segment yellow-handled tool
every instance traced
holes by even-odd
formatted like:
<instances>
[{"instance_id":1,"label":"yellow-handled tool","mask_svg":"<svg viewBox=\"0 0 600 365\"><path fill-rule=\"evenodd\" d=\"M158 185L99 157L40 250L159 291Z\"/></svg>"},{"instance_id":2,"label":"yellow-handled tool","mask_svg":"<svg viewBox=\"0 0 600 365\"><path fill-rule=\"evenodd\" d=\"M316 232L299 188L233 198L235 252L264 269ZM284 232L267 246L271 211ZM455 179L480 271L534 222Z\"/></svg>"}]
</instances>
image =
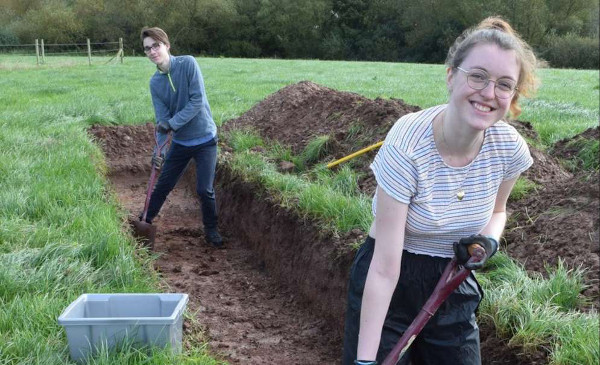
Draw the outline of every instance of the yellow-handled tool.
<instances>
[{"instance_id":1,"label":"yellow-handled tool","mask_svg":"<svg viewBox=\"0 0 600 365\"><path fill-rule=\"evenodd\" d=\"M381 141L377 143L362 149L349 155L330 163L327 166L327 168L331 168L341 163L351 159L367 152L380 147L383 143L383 141Z\"/></svg>"}]
</instances>

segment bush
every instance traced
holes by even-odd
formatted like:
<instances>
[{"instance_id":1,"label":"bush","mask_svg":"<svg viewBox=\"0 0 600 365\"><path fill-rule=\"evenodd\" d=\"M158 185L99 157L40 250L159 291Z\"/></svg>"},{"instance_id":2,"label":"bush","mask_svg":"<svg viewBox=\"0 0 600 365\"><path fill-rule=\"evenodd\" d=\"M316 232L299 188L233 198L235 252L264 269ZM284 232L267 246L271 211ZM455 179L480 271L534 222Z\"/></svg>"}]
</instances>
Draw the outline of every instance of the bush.
<instances>
[{"instance_id":1,"label":"bush","mask_svg":"<svg viewBox=\"0 0 600 365\"><path fill-rule=\"evenodd\" d=\"M7 29L0 29L0 45L12 45L19 44L19 41L17 37L11 30Z\"/></svg>"},{"instance_id":2,"label":"bush","mask_svg":"<svg viewBox=\"0 0 600 365\"><path fill-rule=\"evenodd\" d=\"M588 38L579 36L573 33L561 36L554 36L550 37L547 43L546 48L541 51L541 57L548 61L552 67L561 68L592 69L599 69L599 61L600 57L599 46L599 40L596 38Z\"/></svg>"},{"instance_id":3,"label":"bush","mask_svg":"<svg viewBox=\"0 0 600 365\"><path fill-rule=\"evenodd\" d=\"M254 58L260 57L262 52L261 48L247 41L240 41L234 40L227 43L226 49L224 53L229 57L233 57Z\"/></svg>"}]
</instances>

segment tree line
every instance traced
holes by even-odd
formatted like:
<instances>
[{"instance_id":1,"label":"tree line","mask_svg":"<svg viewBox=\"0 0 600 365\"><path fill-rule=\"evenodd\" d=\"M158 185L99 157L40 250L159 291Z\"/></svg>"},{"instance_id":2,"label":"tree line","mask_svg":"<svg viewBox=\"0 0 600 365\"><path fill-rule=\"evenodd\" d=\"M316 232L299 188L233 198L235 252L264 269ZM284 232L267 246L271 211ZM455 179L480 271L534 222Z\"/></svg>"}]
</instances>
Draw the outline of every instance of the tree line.
<instances>
[{"instance_id":1,"label":"tree line","mask_svg":"<svg viewBox=\"0 0 600 365\"><path fill-rule=\"evenodd\" d=\"M139 31L144 26L159 26L169 33L173 54L185 54L253 58L262 57L443 63L448 47L462 31L489 15L502 15L531 44L540 58L545 60L553 67L587 68L597 69L599 65L599 5L597 0L448 0L0 0L0 44L25 44L42 37L48 43L68 43L90 38L94 42L114 41L124 37L126 54L141 54Z\"/></svg>"}]
</instances>

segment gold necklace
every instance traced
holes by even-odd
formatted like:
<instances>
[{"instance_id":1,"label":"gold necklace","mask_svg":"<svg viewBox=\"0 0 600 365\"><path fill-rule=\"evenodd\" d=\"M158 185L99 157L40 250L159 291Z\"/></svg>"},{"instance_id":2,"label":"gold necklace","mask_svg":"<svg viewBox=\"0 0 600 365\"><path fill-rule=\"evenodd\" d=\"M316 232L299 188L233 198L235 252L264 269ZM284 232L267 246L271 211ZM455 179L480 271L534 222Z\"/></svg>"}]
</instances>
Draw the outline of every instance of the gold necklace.
<instances>
[{"instance_id":1,"label":"gold necklace","mask_svg":"<svg viewBox=\"0 0 600 365\"><path fill-rule=\"evenodd\" d=\"M442 116L441 122L442 136L442 140L448 149L449 147L449 146L446 140L445 135L445 130L444 125L445 125L443 117ZM462 188L462 182L461 185L459 189L456 193L456 196L459 201L462 201L465 196L465 192ZM467 172L467 176L470 169L470 167ZM464 184L464 180L463 178L463 182Z\"/></svg>"}]
</instances>

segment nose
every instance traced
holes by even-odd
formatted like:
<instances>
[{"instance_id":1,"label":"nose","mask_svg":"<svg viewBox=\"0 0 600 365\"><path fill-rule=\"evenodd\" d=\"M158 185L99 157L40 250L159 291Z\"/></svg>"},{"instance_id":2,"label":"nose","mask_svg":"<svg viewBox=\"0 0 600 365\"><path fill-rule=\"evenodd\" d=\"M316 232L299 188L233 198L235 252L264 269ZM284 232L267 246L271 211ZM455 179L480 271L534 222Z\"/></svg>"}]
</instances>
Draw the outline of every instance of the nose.
<instances>
[{"instance_id":1,"label":"nose","mask_svg":"<svg viewBox=\"0 0 600 365\"><path fill-rule=\"evenodd\" d=\"M494 99L496 95L495 94L495 82L491 80L487 83L489 84L484 88L479 91L481 95L489 99Z\"/></svg>"}]
</instances>

